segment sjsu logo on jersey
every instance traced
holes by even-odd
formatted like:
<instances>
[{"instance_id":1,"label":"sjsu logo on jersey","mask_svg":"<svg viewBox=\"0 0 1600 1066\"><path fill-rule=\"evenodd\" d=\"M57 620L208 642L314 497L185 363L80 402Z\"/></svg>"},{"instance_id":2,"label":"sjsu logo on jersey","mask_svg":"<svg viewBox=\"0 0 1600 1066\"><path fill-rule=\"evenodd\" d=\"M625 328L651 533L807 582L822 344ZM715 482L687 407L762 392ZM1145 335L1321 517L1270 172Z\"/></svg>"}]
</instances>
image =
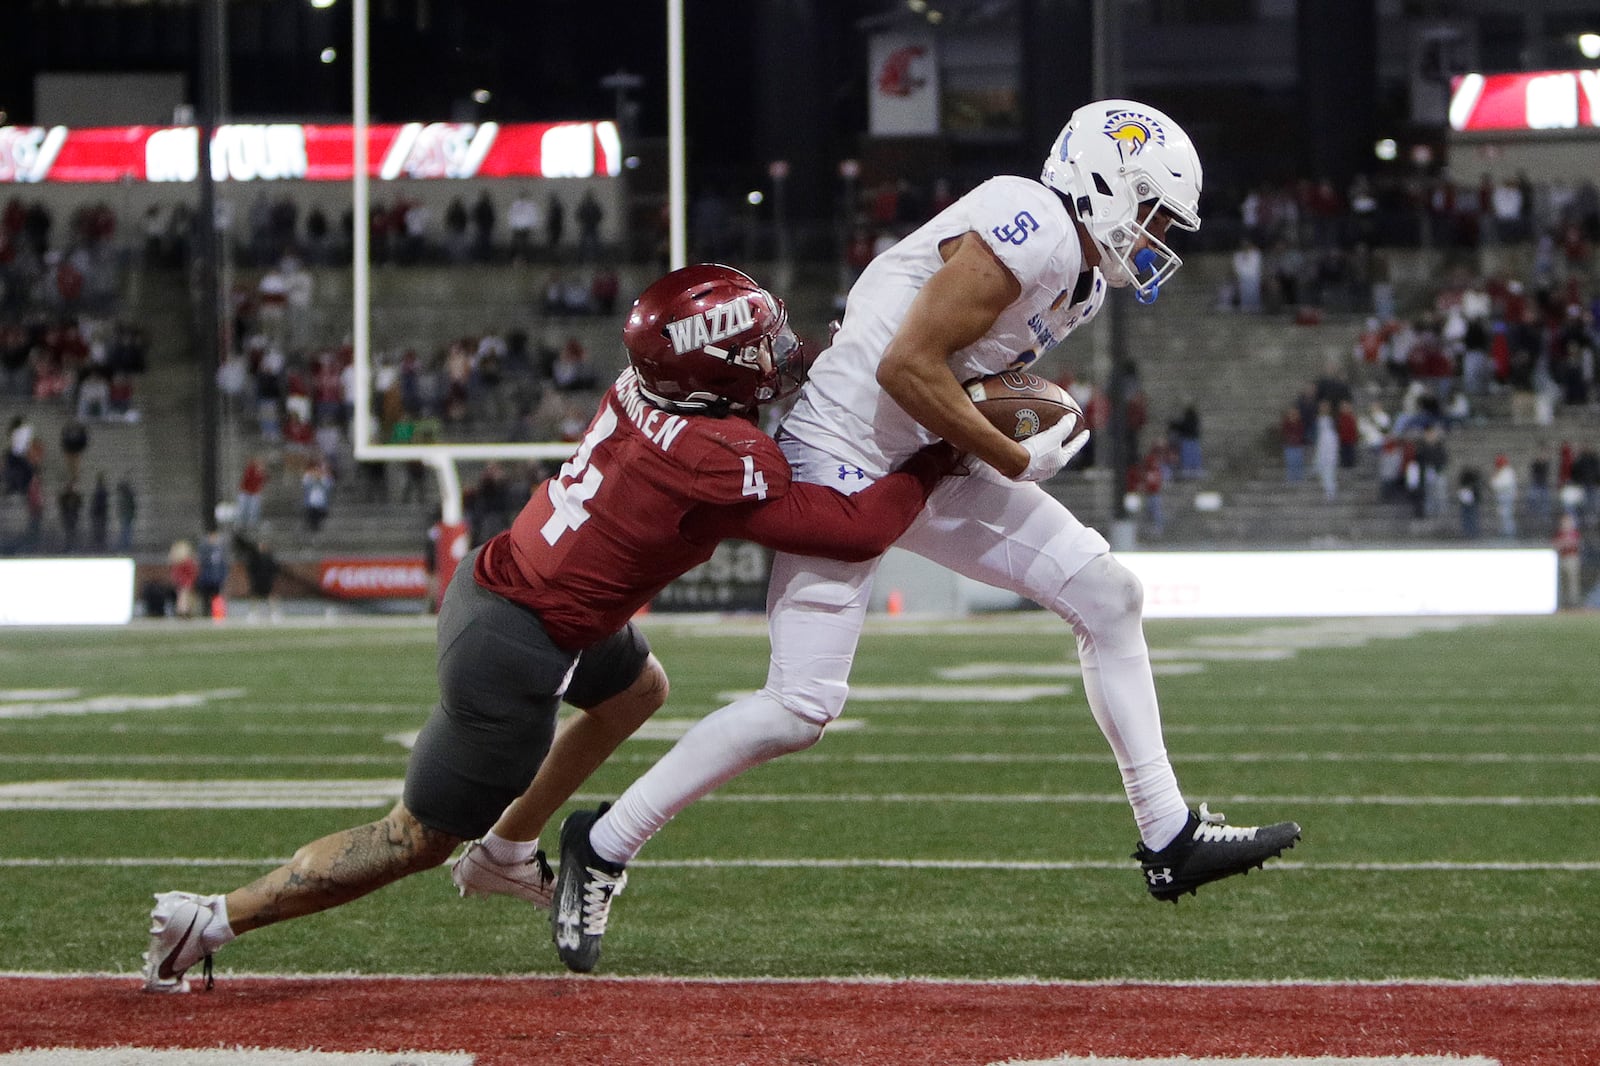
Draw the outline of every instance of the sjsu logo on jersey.
<instances>
[{"instance_id":1,"label":"sjsu logo on jersey","mask_svg":"<svg viewBox=\"0 0 1600 1066\"><path fill-rule=\"evenodd\" d=\"M1036 313L1028 318L1028 324L1039 343L1040 349L1047 350L1058 343L1058 339L1045 320L1043 313Z\"/></svg>"},{"instance_id":2,"label":"sjsu logo on jersey","mask_svg":"<svg viewBox=\"0 0 1600 1066\"><path fill-rule=\"evenodd\" d=\"M728 352L707 347L716 342L749 329L754 325L754 315L748 297L742 296L684 319L668 323L666 328L675 352L681 354L705 348L709 354L726 359Z\"/></svg>"},{"instance_id":3,"label":"sjsu logo on jersey","mask_svg":"<svg viewBox=\"0 0 1600 1066\"><path fill-rule=\"evenodd\" d=\"M1166 134L1161 124L1144 114L1129 110L1122 110L1110 113L1103 127L1104 134L1116 142L1121 156L1124 161L1140 154L1148 143L1165 144Z\"/></svg>"},{"instance_id":4,"label":"sjsu logo on jersey","mask_svg":"<svg viewBox=\"0 0 1600 1066\"><path fill-rule=\"evenodd\" d=\"M1020 211L1010 223L995 227L991 230L997 239L1016 245L1022 245L1031 234L1039 229L1039 224L1028 211Z\"/></svg>"}]
</instances>

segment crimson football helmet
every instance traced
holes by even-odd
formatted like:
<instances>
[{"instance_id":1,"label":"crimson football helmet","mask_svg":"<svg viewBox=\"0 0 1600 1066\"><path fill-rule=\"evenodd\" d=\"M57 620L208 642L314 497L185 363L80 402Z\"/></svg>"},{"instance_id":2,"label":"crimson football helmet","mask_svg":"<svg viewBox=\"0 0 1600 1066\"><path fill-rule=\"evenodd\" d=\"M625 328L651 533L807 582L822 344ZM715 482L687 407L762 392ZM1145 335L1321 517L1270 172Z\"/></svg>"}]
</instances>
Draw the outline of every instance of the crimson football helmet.
<instances>
[{"instance_id":1,"label":"crimson football helmet","mask_svg":"<svg viewBox=\"0 0 1600 1066\"><path fill-rule=\"evenodd\" d=\"M793 393L804 382L810 359L806 350L789 327L783 303L742 272L723 265L699 264L675 270L650 285L634 303L624 328L624 342L643 395L659 408L692 413L747 412Z\"/></svg>"},{"instance_id":2,"label":"crimson football helmet","mask_svg":"<svg viewBox=\"0 0 1600 1066\"><path fill-rule=\"evenodd\" d=\"M1178 124L1157 109L1130 100L1105 100L1079 107L1062 130L1044 164L1040 180L1069 199L1078 218L1101 253L1100 268L1111 286L1134 286L1138 300L1153 303L1162 284L1181 266L1181 260L1168 246L1147 231L1144 223L1158 211L1170 217L1175 227L1193 232L1199 228L1198 202L1202 184L1202 165L1189 137Z\"/></svg>"}]
</instances>

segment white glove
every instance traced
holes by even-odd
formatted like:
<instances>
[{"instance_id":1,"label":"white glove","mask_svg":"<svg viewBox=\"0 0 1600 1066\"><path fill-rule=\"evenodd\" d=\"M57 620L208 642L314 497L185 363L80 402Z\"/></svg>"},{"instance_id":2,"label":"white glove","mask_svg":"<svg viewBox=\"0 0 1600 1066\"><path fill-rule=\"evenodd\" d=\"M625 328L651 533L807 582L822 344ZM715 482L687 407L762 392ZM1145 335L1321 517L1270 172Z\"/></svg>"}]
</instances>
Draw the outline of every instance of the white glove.
<instances>
[{"instance_id":1,"label":"white glove","mask_svg":"<svg viewBox=\"0 0 1600 1066\"><path fill-rule=\"evenodd\" d=\"M1048 480L1060 471L1087 443L1090 435L1086 430L1070 441L1065 440L1079 424L1080 416L1070 415L1063 418L1053 426L1020 442L1030 455L1027 467L1012 480L1036 482Z\"/></svg>"}]
</instances>

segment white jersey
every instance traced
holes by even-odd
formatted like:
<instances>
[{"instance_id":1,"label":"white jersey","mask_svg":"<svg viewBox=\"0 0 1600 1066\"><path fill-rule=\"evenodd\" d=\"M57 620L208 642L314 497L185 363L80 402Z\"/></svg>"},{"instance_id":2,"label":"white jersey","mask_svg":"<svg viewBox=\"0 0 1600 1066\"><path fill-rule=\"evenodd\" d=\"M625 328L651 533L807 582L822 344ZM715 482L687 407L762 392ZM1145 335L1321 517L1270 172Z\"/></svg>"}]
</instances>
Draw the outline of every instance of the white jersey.
<instances>
[{"instance_id":1,"label":"white jersey","mask_svg":"<svg viewBox=\"0 0 1600 1066\"><path fill-rule=\"evenodd\" d=\"M782 433L860 469L859 479L877 479L935 437L901 408L876 382L877 366L921 286L944 264L939 244L969 231L976 232L1019 281L1022 292L981 340L952 354L950 367L959 381L1029 366L1073 330L1093 317L1104 301L1107 287L1097 267L1084 278L1081 247L1072 219L1057 193L1032 179L1006 176L987 180L872 261L849 292L843 324L830 347L817 358L795 406L782 424Z\"/></svg>"}]
</instances>

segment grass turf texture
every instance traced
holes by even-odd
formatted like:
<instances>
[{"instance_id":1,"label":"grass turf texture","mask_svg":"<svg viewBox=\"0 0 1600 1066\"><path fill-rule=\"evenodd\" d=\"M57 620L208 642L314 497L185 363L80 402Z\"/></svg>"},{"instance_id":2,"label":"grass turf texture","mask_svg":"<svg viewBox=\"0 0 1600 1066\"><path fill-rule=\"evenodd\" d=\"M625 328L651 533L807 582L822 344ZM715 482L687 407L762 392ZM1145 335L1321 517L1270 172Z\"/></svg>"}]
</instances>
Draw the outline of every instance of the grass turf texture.
<instances>
[{"instance_id":1,"label":"grass turf texture","mask_svg":"<svg viewBox=\"0 0 1600 1066\"><path fill-rule=\"evenodd\" d=\"M1592 895L1600 814L1600 721L1593 715L1600 618L1578 615L1474 623L1401 635L1408 622L1152 622L1146 627L1161 664L1193 653L1204 668L1158 677L1170 747L1184 791L1245 823L1294 817L1307 835L1280 868L1211 886L1174 908L1148 899L1130 855L1135 835L1109 753L1071 676L944 681L937 671L979 663L1070 664L1064 628L1040 615L1005 615L940 626L874 622L860 648L855 686L1060 685L1070 694L1023 701L860 700L845 714L862 728L836 731L815 749L754 771L683 814L645 851L615 909L603 973L1181 979L1600 978L1600 914ZM0 719L0 784L98 778L145 781L399 779L405 752L387 736L417 729L434 697L432 630L422 624L293 629L199 624L102 631L10 631L0 646L0 708L47 698L25 690L75 690L74 699L240 690L196 707ZM132 971L153 891L224 891L257 875L306 840L383 814L381 805L359 809L5 810L0 846L0 959L23 971ZM405 881L341 909L248 935L218 956L219 971L560 973L542 916L511 900L458 900L443 869ZM662 719L693 719L763 680L767 642L758 624L689 625L653 618L646 627L675 687ZM670 743L636 738L584 789L587 802L615 795ZM1301 644L1280 661L1214 660L1197 656L1229 645ZM1013 868L887 867L883 861L1013 863ZM103 865L109 859L238 861L238 865ZM1571 870L1476 866L1581 863Z\"/></svg>"}]
</instances>

